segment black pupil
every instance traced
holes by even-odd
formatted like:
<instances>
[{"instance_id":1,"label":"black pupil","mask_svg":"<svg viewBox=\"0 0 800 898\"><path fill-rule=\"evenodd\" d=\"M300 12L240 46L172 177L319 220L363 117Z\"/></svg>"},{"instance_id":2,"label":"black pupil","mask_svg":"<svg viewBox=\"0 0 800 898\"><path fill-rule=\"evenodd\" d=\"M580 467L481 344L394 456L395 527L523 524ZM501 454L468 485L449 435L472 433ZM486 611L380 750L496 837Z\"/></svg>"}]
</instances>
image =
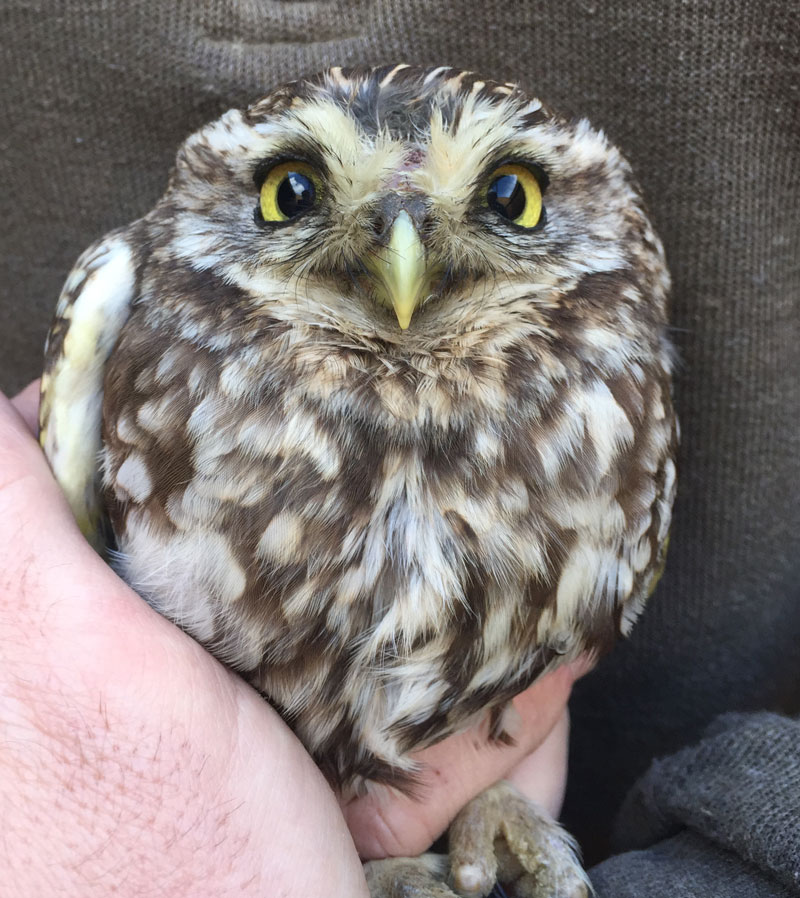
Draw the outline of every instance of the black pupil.
<instances>
[{"instance_id":1,"label":"black pupil","mask_svg":"<svg viewBox=\"0 0 800 898\"><path fill-rule=\"evenodd\" d=\"M278 209L289 218L294 217L312 207L315 200L315 192L313 184L310 178L298 172L290 171L280 184L278 188L276 200Z\"/></svg>"},{"instance_id":2,"label":"black pupil","mask_svg":"<svg viewBox=\"0 0 800 898\"><path fill-rule=\"evenodd\" d=\"M496 178L489 187L487 197L489 207L503 216L513 221L520 217L525 209L526 201L525 192L516 175L512 174L505 174Z\"/></svg>"}]
</instances>

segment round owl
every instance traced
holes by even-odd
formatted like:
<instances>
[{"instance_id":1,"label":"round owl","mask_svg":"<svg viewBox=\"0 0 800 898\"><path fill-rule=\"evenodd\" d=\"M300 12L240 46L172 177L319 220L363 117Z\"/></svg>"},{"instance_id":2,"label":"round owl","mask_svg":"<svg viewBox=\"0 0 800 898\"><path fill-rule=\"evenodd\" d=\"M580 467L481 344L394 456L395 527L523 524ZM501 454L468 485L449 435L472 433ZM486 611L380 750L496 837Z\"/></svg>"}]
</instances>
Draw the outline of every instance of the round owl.
<instances>
[{"instance_id":1,"label":"round owl","mask_svg":"<svg viewBox=\"0 0 800 898\"><path fill-rule=\"evenodd\" d=\"M146 217L106 236L84 254L66 282L47 344L41 418L41 441L86 535L108 550L115 568L146 600L250 681L280 711L334 785L345 790L376 782L409 790L416 770L408 754L491 714L494 738L503 738L503 707L540 674L585 652L600 653L636 619L662 568L674 492L677 426L670 399L671 350L666 336L668 270L630 169L616 148L586 121L567 121L511 83L496 83L462 70L400 66L329 71L279 88L244 110L232 110L185 140L164 195ZM475 813L495 813L508 841L536 847L517 853L517 895L585 895L586 884L567 838L545 814L500 783ZM367 869L373 896L398 895L412 875L420 896L453 894L488 893L498 859L477 858L458 872L427 858Z\"/></svg>"}]
</instances>

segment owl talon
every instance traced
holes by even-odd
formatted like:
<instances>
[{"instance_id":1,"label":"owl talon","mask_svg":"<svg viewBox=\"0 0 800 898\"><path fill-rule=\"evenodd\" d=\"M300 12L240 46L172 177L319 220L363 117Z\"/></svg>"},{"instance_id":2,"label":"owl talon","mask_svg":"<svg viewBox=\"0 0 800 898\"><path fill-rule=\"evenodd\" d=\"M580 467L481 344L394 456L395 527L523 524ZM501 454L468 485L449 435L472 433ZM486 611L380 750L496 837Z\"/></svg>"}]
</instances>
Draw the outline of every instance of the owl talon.
<instances>
[{"instance_id":1,"label":"owl talon","mask_svg":"<svg viewBox=\"0 0 800 898\"><path fill-rule=\"evenodd\" d=\"M488 895L496 880L503 884L510 898L586 898L590 893L589 883L576 854L576 849L572 839L546 812L525 798L507 783L498 783L478 796L463 809L451 826L449 834L450 848L451 879L458 893L466 898Z\"/></svg>"},{"instance_id":2,"label":"owl talon","mask_svg":"<svg viewBox=\"0 0 800 898\"><path fill-rule=\"evenodd\" d=\"M588 898L591 888L577 856L573 840L546 812L525 798L507 783L498 783L478 796L463 809L450 827L449 881L447 857L429 853L416 858L393 858L365 863L364 870L372 898L486 898L498 881L504 886L496 892L512 898Z\"/></svg>"},{"instance_id":3,"label":"owl talon","mask_svg":"<svg viewBox=\"0 0 800 898\"><path fill-rule=\"evenodd\" d=\"M392 858L364 863L364 870L371 898L459 898L445 883L447 868L447 860L445 856L428 853L415 858Z\"/></svg>"}]
</instances>

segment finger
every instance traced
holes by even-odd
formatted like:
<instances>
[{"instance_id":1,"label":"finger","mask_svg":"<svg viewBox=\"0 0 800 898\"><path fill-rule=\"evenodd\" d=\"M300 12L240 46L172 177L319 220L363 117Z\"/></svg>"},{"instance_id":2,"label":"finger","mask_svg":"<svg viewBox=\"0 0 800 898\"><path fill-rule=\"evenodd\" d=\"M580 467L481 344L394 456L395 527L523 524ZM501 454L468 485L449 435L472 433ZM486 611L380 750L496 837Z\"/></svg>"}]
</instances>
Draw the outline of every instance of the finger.
<instances>
[{"instance_id":1,"label":"finger","mask_svg":"<svg viewBox=\"0 0 800 898\"><path fill-rule=\"evenodd\" d=\"M0 489L10 483L25 477L33 477L35 481L45 484L51 482L54 495L60 495L50 473L43 455L32 433L30 424L35 421L34 398L37 381L24 389L18 396L10 400L0 393L0 447L2 451L0 458Z\"/></svg>"},{"instance_id":2,"label":"finger","mask_svg":"<svg viewBox=\"0 0 800 898\"><path fill-rule=\"evenodd\" d=\"M447 827L455 815L470 799L496 781L503 778L546 738L563 714L573 683L585 667L577 662L557 669L541 678L512 702L520 715L520 726L514 733L515 744L509 746L491 742L488 737L488 719L479 726L451 737L419 753L421 786L414 798L385 790L376 790L368 795L345 804L343 810L360 855L368 859L390 856L415 855L425 850Z\"/></svg>"},{"instance_id":3,"label":"finger","mask_svg":"<svg viewBox=\"0 0 800 898\"><path fill-rule=\"evenodd\" d=\"M566 785L568 762L568 751L570 724L568 710L565 706L561 716L545 740L514 767L505 778L510 782L524 795L547 810L554 819L558 818L563 802ZM592 670L598 660L594 653L588 653L579 657L571 666L575 681Z\"/></svg>"},{"instance_id":4,"label":"finger","mask_svg":"<svg viewBox=\"0 0 800 898\"><path fill-rule=\"evenodd\" d=\"M18 413L23 419L31 433L35 436L38 434L38 414L40 394L40 379L36 379L26 387L10 401Z\"/></svg>"},{"instance_id":5,"label":"finger","mask_svg":"<svg viewBox=\"0 0 800 898\"><path fill-rule=\"evenodd\" d=\"M520 762L506 777L522 794L547 810L554 819L558 819L563 801L567 774L569 728L569 715L566 707L561 717L542 744L524 758Z\"/></svg>"}]
</instances>

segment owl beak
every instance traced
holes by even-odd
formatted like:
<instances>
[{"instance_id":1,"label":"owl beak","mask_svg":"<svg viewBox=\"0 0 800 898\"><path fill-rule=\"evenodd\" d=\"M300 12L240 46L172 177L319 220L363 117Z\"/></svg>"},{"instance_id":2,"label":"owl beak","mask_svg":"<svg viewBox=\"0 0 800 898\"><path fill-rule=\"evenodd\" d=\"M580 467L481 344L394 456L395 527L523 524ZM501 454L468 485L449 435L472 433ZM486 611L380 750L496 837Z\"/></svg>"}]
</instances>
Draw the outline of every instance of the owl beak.
<instances>
[{"instance_id":1,"label":"owl beak","mask_svg":"<svg viewBox=\"0 0 800 898\"><path fill-rule=\"evenodd\" d=\"M392 306L401 329L407 330L413 314L423 297L424 290L429 279L425 258L425 251L418 232L408 212L403 208L397 215L391 226L388 243L375 251L367 261L368 268L376 278L381 299Z\"/></svg>"}]
</instances>

